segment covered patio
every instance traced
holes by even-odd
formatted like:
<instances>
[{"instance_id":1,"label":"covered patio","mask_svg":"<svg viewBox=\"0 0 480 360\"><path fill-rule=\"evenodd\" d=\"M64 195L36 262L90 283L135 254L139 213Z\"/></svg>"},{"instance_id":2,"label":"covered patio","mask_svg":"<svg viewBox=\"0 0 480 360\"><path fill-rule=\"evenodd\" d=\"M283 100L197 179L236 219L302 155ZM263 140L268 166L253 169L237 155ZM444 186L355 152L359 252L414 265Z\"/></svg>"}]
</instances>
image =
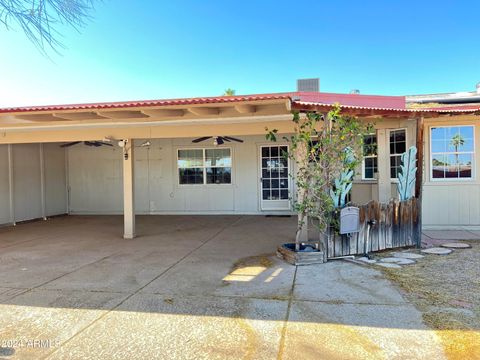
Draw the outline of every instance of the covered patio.
<instances>
[{"instance_id":1,"label":"covered patio","mask_svg":"<svg viewBox=\"0 0 480 360\"><path fill-rule=\"evenodd\" d=\"M297 267L291 266L274 257L273 248L288 240L296 225L296 217L217 216L138 216L136 241L121 239L122 216L66 216L0 229L0 339L0 356L9 359L59 359L108 357L112 359L162 359L166 358L225 359L299 359L337 358L380 359L396 357L401 349L403 357L443 359L443 350L434 333L425 327L419 312L376 270L344 262L333 262L319 266Z\"/></svg>"}]
</instances>

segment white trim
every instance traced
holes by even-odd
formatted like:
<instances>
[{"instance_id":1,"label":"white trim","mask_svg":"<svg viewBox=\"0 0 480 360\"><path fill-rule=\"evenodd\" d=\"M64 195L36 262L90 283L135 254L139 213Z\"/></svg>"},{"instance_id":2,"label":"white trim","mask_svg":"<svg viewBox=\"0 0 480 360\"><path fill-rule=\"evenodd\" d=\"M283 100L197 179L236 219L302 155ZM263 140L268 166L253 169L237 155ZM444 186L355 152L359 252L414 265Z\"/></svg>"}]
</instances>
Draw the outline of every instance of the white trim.
<instances>
[{"instance_id":1,"label":"white trim","mask_svg":"<svg viewBox=\"0 0 480 360\"><path fill-rule=\"evenodd\" d=\"M191 146L186 145L178 146L174 147L175 153L175 164L174 164L176 175L175 174L176 186L177 188L181 188L190 187L194 188L205 187L232 186L234 185L234 165L233 146L224 146L220 145L216 146L210 146L200 147L196 144ZM206 150L210 150L214 149L227 149L230 151L231 165L231 173L230 175L231 179L230 183L215 184L213 183L207 183L207 176L206 172L207 166L205 165L206 159ZM179 168L178 163L179 159L178 154L180 150L202 150L203 162L203 166L193 167L190 168L203 168L203 183L197 184L180 184ZM227 168L230 166L214 166L221 168Z\"/></svg>"},{"instance_id":2,"label":"white trim","mask_svg":"<svg viewBox=\"0 0 480 360\"><path fill-rule=\"evenodd\" d=\"M378 179L374 177L372 178L366 178L365 175L365 160L366 158L370 158L377 159L377 175L378 173L378 168L379 164L378 159L378 145L379 147L378 140L378 133L376 130L374 133L366 134L368 136L374 135L376 139L377 153L374 157L373 155L367 156L363 156L363 148L364 144L362 147L362 154L361 173L361 180L369 182L373 181L377 181Z\"/></svg>"},{"instance_id":3,"label":"white trim","mask_svg":"<svg viewBox=\"0 0 480 360\"><path fill-rule=\"evenodd\" d=\"M45 144L41 143L39 145L39 150L40 182L41 203L42 211L42 216L43 220L47 220L47 214L46 216L47 211L46 206L46 183L45 166L44 145Z\"/></svg>"},{"instance_id":4,"label":"white trim","mask_svg":"<svg viewBox=\"0 0 480 360\"><path fill-rule=\"evenodd\" d=\"M13 146L12 144L8 144L8 160L9 182L9 196L10 218L11 222L14 226L16 225L15 206L14 192L15 190L14 172L13 161Z\"/></svg>"},{"instance_id":5,"label":"white trim","mask_svg":"<svg viewBox=\"0 0 480 360\"><path fill-rule=\"evenodd\" d=\"M460 183L465 182L472 183L476 181L476 143L475 134L476 128L475 124L468 124L464 125L431 125L428 127L429 149L429 164L430 168L429 175L429 181L433 183L446 183L450 182L455 183ZM449 155L462 154L470 154L473 156L472 160L472 164L471 177L457 178L433 178L433 157L434 153L432 151L432 139L431 132L433 128L452 128L455 127L469 127L473 128L472 136L473 144L473 150L468 152L436 152L435 154Z\"/></svg>"},{"instance_id":6,"label":"white trim","mask_svg":"<svg viewBox=\"0 0 480 360\"><path fill-rule=\"evenodd\" d=\"M257 143L257 167L259 183L258 188L259 209L261 212L276 211L291 211L292 205L291 207L292 192L292 183L290 173L292 166L290 158L287 158L287 167L288 195L288 199L270 200L263 200L262 165L262 148L267 147L278 147L283 146L287 147L287 152L289 152L290 148L289 144L285 143L271 143ZM284 208L269 207L264 205L270 203L277 203L284 202L288 203L288 207Z\"/></svg>"},{"instance_id":7,"label":"white trim","mask_svg":"<svg viewBox=\"0 0 480 360\"><path fill-rule=\"evenodd\" d=\"M404 127L400 128L397 128L387 129L388 149L389 161L389 172L391 176L391 168L392 170L391 164L391 160L392 156L400 156L404 153L400 154L391 154L390 151L390 133L393 131L404 130L405 132L405 148L407 152L408 150L408 128ZM398 178L392 178L390 175L390 180L396 183L398 182Z\"/></svg>"}]
</instances>

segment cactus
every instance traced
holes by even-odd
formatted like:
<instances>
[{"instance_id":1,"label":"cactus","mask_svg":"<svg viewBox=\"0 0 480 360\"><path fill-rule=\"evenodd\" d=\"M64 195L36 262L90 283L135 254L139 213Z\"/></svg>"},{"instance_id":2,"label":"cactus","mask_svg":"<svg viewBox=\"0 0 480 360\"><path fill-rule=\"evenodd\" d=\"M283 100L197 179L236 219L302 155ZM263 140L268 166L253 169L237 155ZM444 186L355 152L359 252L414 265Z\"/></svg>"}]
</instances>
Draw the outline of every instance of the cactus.
<instances>
[{"instance_id":1,"label":"cactus","mask_svg":"<svg viewBox=\"0 0 480 360\"><path fill-rule=\"evenodd\" d=\"M355 155L350 147L344 149L345 156L344 159L344 166L345 170L340 173L340 177L334 181L334 189L330 189L330 197L333 199L334 207L339 208L344 207L346 202L346 197L350 191L352 187L352 181L354 173L353 169L351 169L352 165L356 160Z\"/></svg>"},{"instance_id":2,"label":"cactus","mask_svg":"<svg viewBox=\"0 0 480 360\"><path fill-rule=\"evenodd\" d=\"M417 169L416 164L417 158L416 160L417 149L415 146L411 146L401 157L402 163L400 167L400 171L397 177L398 178L397 189L401 201L406 200L412 197L413 187L415 183L416 177L416 171Z\"/></svg>"},{"instance_id":3,"label":"cactus","mask_svg":"<svg viewBox=\"0 0 480 360\"><path fill-rule=\"evenodd\" d=\"M342 172L341 171L339 179L335 179L335 190L330 189L330 195L333 201L335 207L337 208L345 206L346 198L347 194L348 194L352 187L352 178L354 174L354 170L346 170Z\"/></svg>"}]
</instances>

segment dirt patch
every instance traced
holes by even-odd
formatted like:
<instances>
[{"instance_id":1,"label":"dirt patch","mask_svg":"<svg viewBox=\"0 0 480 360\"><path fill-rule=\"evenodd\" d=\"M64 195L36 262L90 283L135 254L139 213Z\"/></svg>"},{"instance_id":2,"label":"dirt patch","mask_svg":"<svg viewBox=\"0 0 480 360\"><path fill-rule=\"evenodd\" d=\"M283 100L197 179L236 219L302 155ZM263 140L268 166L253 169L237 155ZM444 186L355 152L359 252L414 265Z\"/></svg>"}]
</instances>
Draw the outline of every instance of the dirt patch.
<instances>
[{"instance_id":1,"label":"dirt patch","mask_svg":"<svg viewBox=\"0 0 480 360\"><path fill-rule=\"evenodd\" d=\"M464 241L471 245L472 249L459 249L446 256L432 255L427 255L414 265L404 266L400 269L382 269L389 280L399 285L408 299L422 312L425 324L434 329L444 345L445 352L449 359L480 359L480 241Z\"/></svg>"}]
</instances>

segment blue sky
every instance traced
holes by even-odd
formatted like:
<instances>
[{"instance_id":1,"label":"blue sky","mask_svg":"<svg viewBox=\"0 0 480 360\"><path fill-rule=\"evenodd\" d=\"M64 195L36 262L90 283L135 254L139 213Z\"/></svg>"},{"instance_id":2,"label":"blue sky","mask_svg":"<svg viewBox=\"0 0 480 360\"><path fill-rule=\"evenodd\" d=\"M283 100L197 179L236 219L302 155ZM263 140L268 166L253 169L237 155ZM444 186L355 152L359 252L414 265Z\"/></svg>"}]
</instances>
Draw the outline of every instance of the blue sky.
<instances>
[{"instance_id":1,"label":"blue sky","mask_svg":"<svg viewBox=\"0 0 480 360\"><path fill-rule=\"evenodd\" d=\"M366 94L396 95L473 90L480 77L480 26L478 20L480 1L384 1L275 1L271 0L217 1L149 1L105 0L97 4L93 20L79 33L71 29L63 29L65 49L60 57L51 51L49 59L40 54L21 32L0 30L1 57L0 106L69 103L220 95L228 86L241 94L290 91L295 89L296 78L320 77L322 92L346 92L355 88ZM131 6L139 2L143 6Z\"/></svg>"}]
</instances>

